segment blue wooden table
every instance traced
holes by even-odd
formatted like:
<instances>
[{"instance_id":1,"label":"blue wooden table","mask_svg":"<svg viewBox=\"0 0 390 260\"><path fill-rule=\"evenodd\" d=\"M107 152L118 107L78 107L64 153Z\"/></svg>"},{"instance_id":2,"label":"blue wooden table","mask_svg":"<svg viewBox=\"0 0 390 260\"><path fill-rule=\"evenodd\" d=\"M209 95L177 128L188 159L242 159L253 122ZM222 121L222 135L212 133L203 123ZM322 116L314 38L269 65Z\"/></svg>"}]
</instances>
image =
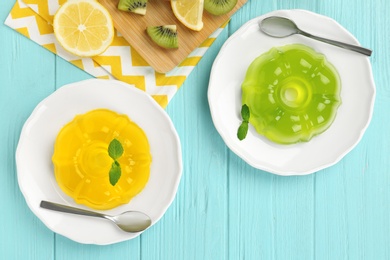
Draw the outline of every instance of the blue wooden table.
<instances>
[{"instance_id":1,"label":"blue wooden table","mask_svg":"<svg viewBox=\"0 0 390 260\"><path fill-rule=\"evenodd\" d=\"M23 124L38 103L62 85L90 78L87 74L4 25L3 22L14 4L14 0L1 0L0 5L0 153L0 259L214 259L390 259L390 140L389 136L390 120L390 42L390 0L327 0L251 0L233 16L230 22L185 82L166 109L176 127L181 140L184 166L182 179L175 200L159 222L136 239L107 246L100 246L79 244L52 232L30 211L18 187L15 163L15 151ZM281 177L252 168L228 149L213 126L207 100L207 90L211 66L219 50L228 37L248 20L276 9L304 9L328 16L337 21L353 34L362 44L374 50L371 60L377 92L374 114L370 125L359 144L336 165L307 176L295 177Z\"/></svg>"}]
</instances>

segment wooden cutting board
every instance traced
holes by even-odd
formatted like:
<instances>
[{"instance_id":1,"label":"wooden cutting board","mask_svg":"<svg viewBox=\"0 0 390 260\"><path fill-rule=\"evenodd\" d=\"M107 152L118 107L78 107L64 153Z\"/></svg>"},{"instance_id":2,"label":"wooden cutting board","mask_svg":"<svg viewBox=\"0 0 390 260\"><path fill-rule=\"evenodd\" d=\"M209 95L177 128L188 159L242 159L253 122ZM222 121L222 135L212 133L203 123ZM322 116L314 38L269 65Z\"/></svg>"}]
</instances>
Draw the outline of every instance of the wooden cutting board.
<instances>
[{"instance_id":1,"label":"wooden cutting board","mask_svg":"<svg viewBox=\"0 0 390 260\"><path fill-rule=\"evenodd\" d=\"M169 1L161 0L149 0L147 7L147 12L145 16L118 10L117 7L119 0L99 0L100 3L107 8L113 19L114 26L137 52L144 58L146 62L158 72L165 73L171 70L178 65L195 49L211 35L216 30L228 20L241 6L245 4L247 0L238 0L237 4L233 10L227 14L219 16L214 16L204 11L203 16L204 28L199 32L188 29L177 20L172 11ZM153 25L168 25L171 24L176 24L178 29L179 45L179 49L172 49L168 50L160 47L153 42L146 33L146 27Z\"/></svg>"}]
</instances>

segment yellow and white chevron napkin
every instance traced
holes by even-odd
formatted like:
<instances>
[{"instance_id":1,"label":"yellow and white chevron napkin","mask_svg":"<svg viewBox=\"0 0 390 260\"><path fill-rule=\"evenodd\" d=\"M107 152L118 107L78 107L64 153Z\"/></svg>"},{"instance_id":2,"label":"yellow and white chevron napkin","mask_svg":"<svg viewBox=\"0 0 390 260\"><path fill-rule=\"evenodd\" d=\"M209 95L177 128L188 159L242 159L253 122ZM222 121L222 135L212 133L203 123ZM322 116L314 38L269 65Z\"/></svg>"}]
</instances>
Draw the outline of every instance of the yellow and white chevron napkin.
<instances>
[{"instance_id":1,"label":"yellow and white chevron napkin","mask_svg":"<svg viewBox=\"0 0 390 260\"><path fill-rule=\"evenodd\" d=\"M135 86L149 94L163 107L167 105L179 88L213 42L223 29L224 25L216 31L200 46L196 49L179 65L171 71L165 74L154 71L145 61L129 44L117 31L113 42L109 48L101 55L90 58L82 58L72 55L65 51L57 41L53 33L52 23L54 14L57 10L66 0L17 0L14 6L5 21L5 24L71 63L95 77L108 79L110 78L119 80Z\"/></svg>"}]
</instances>

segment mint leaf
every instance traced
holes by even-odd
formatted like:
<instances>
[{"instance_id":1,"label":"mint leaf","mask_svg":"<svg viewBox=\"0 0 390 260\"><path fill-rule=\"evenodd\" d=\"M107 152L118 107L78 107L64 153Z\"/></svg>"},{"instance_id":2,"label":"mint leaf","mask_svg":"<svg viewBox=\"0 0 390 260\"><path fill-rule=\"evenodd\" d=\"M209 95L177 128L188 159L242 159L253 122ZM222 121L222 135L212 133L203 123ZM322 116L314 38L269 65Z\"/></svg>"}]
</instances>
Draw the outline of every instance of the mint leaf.
<instances>
[{"instance_id":1,"label":"mint leaf","mask_svg":"<svg viewBox=\"0 0 390 260\"><path fill-rule=\"evenodd\" d=\"M246 136L248 131L248 123L247 121L243 121L239 127L237 132L237 136L240 141L244 139L245 139Z\"/></svg>"},{"instance_id":2,"label":"mint leaf","mask_svg":"<svg viewBox=\"0 0 390 260\"><path fill-rule=\"evenodd\" d=\"M246 138L247 133L248 131L248 127L250 115L250 111L248 106L245 104L243 104L241 110L241 116L243 120L243 121L239 127L237 132L237 136L240 141Z\"/></svg>"},{"instance_id":3,"label":"mint leaf","mask_svg":"<svg viewBox=\"0 0 390 260\"><path fill-rule=\"evenodd\" d=\"M123 155L124 150L121 144L117 139L113 139L110 143L108 147L108 153L109 155L114 161L109 172L109 179L112 186L116 186L115 185L119 180L121 176L121 168L119 162L115 159L117 159Z\"/></svg>"},{"instance_id":4,"label":"mint leaf","mask_svg":"<svg viewBox=\"0 0 390 260\"><path fill-rule=\"evenodd\" d=\"M119 158L123 153L123 148L121 144L117 139L113 139L110 143L108 148L108 152L110 157L115 160Z\"/></svg>"},{"instance_id":5,"label":"mint leaf","mask_svg":"<svg viewBox=\"0 0 390 260\"><path fill-rule=\"evenodd\" d=\"M245 104L244 104L241 109L241 114L243 121L244 121L248 122L250 117L250 112L249 107Z\"/></svg>"},{"instance_id":6,"label":"mint leaf","mask_svg":"<svg viewBox=\"0 0 390 260\"><path fill-rule=\"evenodd\" d=\"M120 165L116 160L114 163L113 161L111 168L109 172L109 179L112 186L116 186L115 185L119 180L119 179L121 176L121 169Z\"/></svg>"}]
</instances>

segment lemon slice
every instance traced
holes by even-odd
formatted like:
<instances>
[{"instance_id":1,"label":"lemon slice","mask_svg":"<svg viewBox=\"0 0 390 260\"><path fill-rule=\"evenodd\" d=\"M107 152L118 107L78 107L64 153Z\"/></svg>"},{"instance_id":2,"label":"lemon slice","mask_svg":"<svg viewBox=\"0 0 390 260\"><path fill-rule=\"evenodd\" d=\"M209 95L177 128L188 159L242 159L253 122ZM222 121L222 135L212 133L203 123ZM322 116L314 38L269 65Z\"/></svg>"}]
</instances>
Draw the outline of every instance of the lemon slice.
<instances>
[{"instance_id":1,"label":"lemon slice","mask_svg":"<svg viewBox=\"0 0 390 260\"><path fill-rule=\"evenodd\" d=\"M112 42L114 34L114 29L112 19L108 11L99 3L93 0L72 0L65 3L60 7L54 17L53 27L55 36L64 49L75 55L85 57L95 56L104 52Z\"/></svg>"},{"instance_id":2,"label":"lemon slice","mask_svg":"<svg viewBox=\"0 0 390 260\"><path fill-rule=\"evenodd\" d=\"M204 0L171 0L171 6L174 14L178 20L188 28L196 31L200 31L203 27L202 19L204 6Z\"/></svg>"}]
</instances>

